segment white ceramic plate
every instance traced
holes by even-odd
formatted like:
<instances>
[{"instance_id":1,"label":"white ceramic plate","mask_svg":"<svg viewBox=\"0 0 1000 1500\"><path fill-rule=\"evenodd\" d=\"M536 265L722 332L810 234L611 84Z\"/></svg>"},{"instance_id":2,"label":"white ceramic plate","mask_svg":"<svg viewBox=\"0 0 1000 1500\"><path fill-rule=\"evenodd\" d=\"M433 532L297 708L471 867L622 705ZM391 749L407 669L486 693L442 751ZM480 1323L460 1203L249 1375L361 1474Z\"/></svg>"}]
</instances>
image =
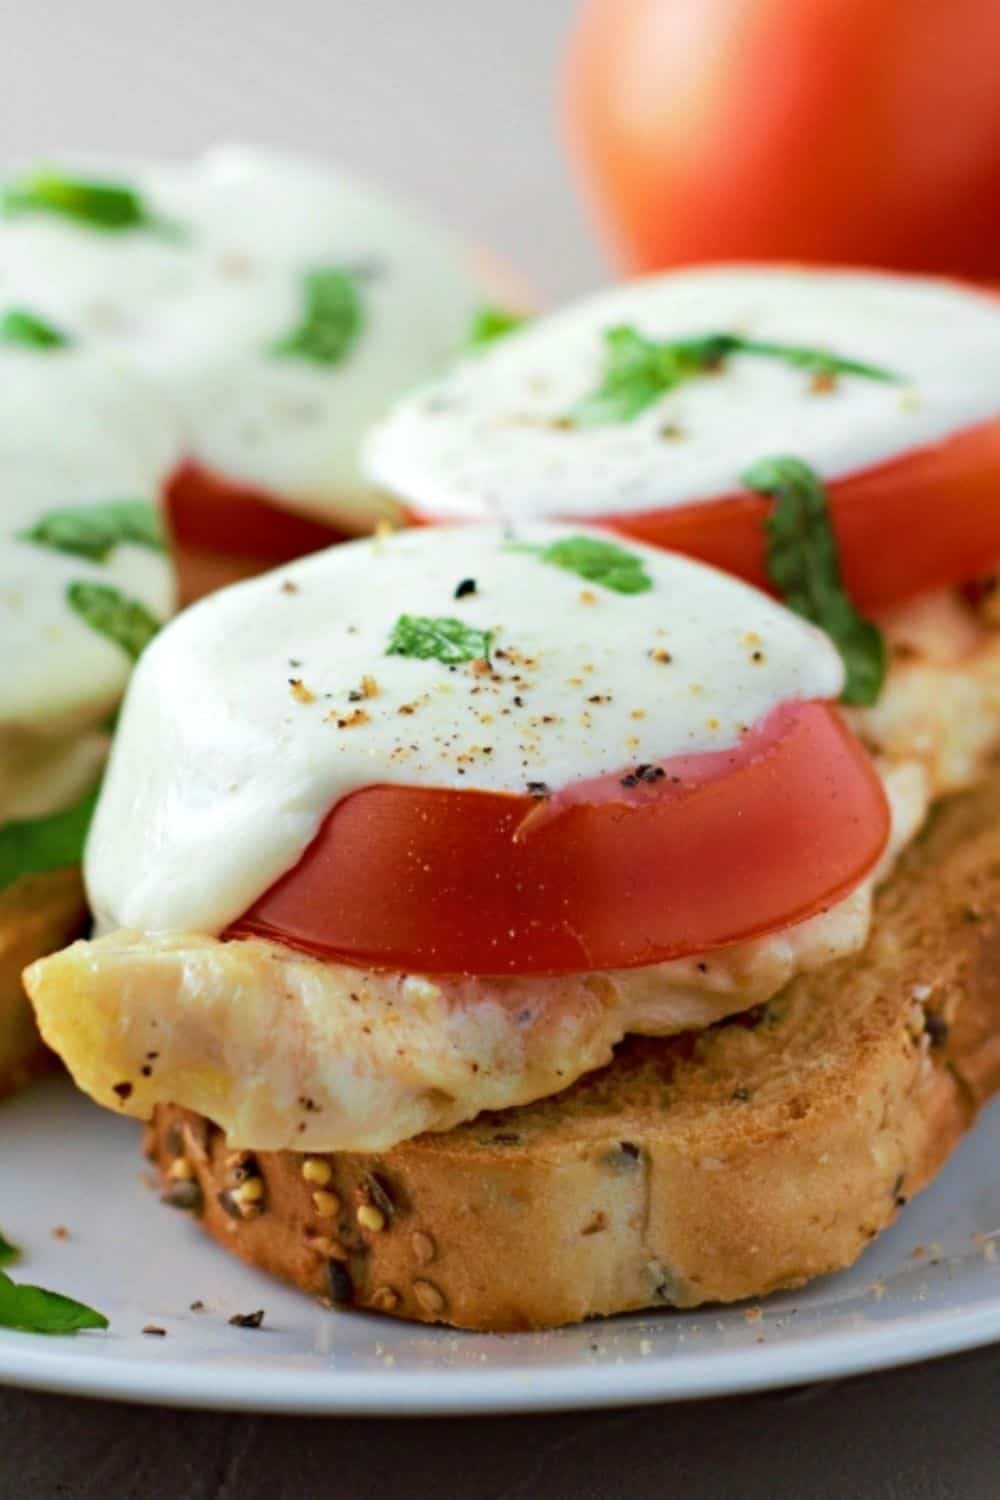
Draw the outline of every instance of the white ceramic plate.
<instances>
[{"instance_id":1,"label":"white ceramic plate","mask_svg":"<svg viewBox=\"0 0 1000 1500\"><path fill-rule=\"evenodd\" d=\"M418 1327L365 1315L328 1311L243 1266L215 1246L183 1215L162 1207L148 1185L134 1125L100 1111L54 1078L0 1108L0 1229L26 1250L15 1276L79 1297L110 1316L111 1331L56 1339L0 1331L0 1381L50 1390L139 1401L262 1411L399 1414L522 1411L686 1399L828 1378L931 1357L1000 1339L1000 1106L984 1119L931 1190L915 1201L854 1269L798 1292L750 1306L626 1317L541 1335L485 1336ZM230 1315L266 1308L264 1326L255 1332L229 1326ZM149 1323L166 1328L165 1338L141 1334Z\"/></svg>"}]
</instances>

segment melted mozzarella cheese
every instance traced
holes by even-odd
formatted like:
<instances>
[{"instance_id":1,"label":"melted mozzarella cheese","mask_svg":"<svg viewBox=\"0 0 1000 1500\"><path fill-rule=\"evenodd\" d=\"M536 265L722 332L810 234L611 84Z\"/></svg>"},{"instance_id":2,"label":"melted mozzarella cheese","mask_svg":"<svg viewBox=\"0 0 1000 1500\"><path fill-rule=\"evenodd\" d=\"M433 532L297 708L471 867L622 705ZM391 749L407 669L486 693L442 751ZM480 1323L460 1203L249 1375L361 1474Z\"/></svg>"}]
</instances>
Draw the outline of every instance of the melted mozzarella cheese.
<instances>
[{"instance_id":1,"label":"melted mozzarella cheese","mask_svg":"<svg viewBox=\"0 0 1000 1500\"><path fill-rule=\"evenodd\" d=\"M36 817L72 804L95 780L108 743L100 726L120 700L132 663L126 653L70 607L70 588L79 582L113 587L164 620L173 606L172 574L165 554L133 545L119 545L103 561L91 560L29 539L26 534L50 513L117 500L140 500L153 507L175 451L176 435L145 382L101 355L74 349L51 351L0 349L0 482L4 508L0 521L0 632L5 668L0 675L0 820Z\"/></svg>"},{"instance_id":2,"label":"melted mozzarella cheese","mask_svg":"<svg viewBox=\"0 0 1000 1500\"><path fill-rule=\"evenodd\" d=\"M898 653L878 708L850 713L857 729L875 747L873 715L880 715L879 766L892 813L892 837L873 875L835 906L787 929L704 955L638 969L552 978L437 979L332 965L262 942L225 943L202 934L118 932L34 966L27 980L45 1034L83 1087L102 1103L122 1108L115 1084L132 1083L127 1110L143 1117L159 1102L176 1102L209 1115L224 1127L233 1145L266 1149L381 1150L426 1129L443 1130L486 1109L500 1109L544 1097L608 1061L617 1042L629 1032L658 1036L704 1027L774 997L791 979L861 950L868 940L874 891L921 828L933 798L976 776L1000 739L1000 633L978 631L972 612L944 594L897 613L883 624ZM950 706L961 699L968 718L955 718ZM152 1073L143 1073L149 1051L158 1053Z\"/></svg>"},{"instance_id":3,"label":"melted mozzarella cheese","mask_svg":"<svg viewBox=\"0 0 1000 1500\"><path fill-rule=\"evenodd\" d=\"M403 402L371 433L365 451L371 479L433 519L589 518L655 510L723 496L741 488L741 474L758 457L792 451L828 480L854 472L998 415L1000 405L1000 300L948 282L886 275L773 267L718 267L668 273L603 291L504 338ZM606 330L627 324L649 339L666 340L721 332L821 349L898 374L898 384L845 375L819 390L805 371L760 355L736 354L714 375L681 383L630 420L576 428L565 420L577 402L597 391L603 377Z\"/></svg>"},{"instance_id":4,"label":"melted mozzarella cheese","mask_svg":"<svg viewBox=\"0 0 1000 1500\"><path fill-rule=\"evenodd\" d=\"M193 933L114 933L34 965L25 977L45 1039L64 1059L78 1084L101 1103L146 1118L157 1103L173 1102L208 1115L225 1130L231 1144L259 1149L383 1150L424 1130L445 1130L484 1111L507 1108L558 1092L583 1074L610 1061L614 1047L629 1031L658 1037L704 1026L771 998L794 976L863 948L870 924L873 878L832 909L790 929L707 955L639 969L546 978L436 979L329 964L261 941L225 942ZM894 834L882 873L919 826L927 803L919 769L911 765L887 776Z\"/></svg>"},{"instance_id":5,"label":"melted mozzarella cheese","mask_svg":"<svg viewBox=\"0 0 1000 1500\"><path fill-rule=\"evenodd\" d=\"M985 761L1000 745L1000 630L982 625L975 612L957 594L942 592L922 597L886 616L881 622L889 645L891 667L878 701L871 708L850 710L847 717L860 738L879 756L895 763L916 759L924 768L932 799L968 788L981 775Z\"/></svg>"},{"instance_id":6,"label":"melted mozzarella cheese","mask_svg":"<svg viewBox=\"0 0 1000 1500\"><path fill-rule=\"evenodd\" d=\"M341 546L203 601L178 619L147 651L133 678L88 848L86 870L92 904L102 926L217 932L240 915L301 857L329 810L352 790L378 782L524 793L533 781L553 789L672 755L728 748L781 703L837 697L843 666L827 637L753 588L687 559L637 545L627 548L652 585L644 592L621 594L544 560L542 550L573 535L564 528L534 525L509 535L493 527L420 529ZM491 634L491 671L481 659L452 664L389 652L396 623L403 616L457 618L462 628ZM456 599L457 585L467 578L476 586Z\"/></svg>"},{"instance_id":7,"label":"melted mozzarella cheese","mask_svg":"<svg viewBox=\"0 0 1000 1500\"><path fill-rule=\"evenodd\" d=\"M361 433L392 401L462 348L486 281L460 243L349 175L272 153L229 148L213 151L191 164L131 165L105 173L135 189L163 228L139 228L112 233L54 215L27 212L0 220L0 305L21 304L78 334L88 345L110 349L156 381L164 405L181 423L179 452L229 477L272 492L281 503L326 515L351 529L366 530L387 506L362 479L357 462ZM305 274L318 266L357 271L362 314L361 332L347 357L335 365L276 355L274 347L302 318Z\"/></svg>"}]
</instances>

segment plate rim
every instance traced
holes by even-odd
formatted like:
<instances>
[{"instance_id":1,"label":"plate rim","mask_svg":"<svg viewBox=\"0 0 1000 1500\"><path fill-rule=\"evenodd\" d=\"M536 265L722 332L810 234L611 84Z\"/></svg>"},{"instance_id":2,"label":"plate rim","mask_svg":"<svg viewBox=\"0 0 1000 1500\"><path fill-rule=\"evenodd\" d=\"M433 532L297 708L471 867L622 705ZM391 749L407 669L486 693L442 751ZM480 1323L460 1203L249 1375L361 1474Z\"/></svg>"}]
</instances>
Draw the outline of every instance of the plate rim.
<instances>
[{"instance_id":1,"label":"plate rim","mask_svg":"<svg viewBox=\"0 0 1000 1500\"><path fill-rule=\"evenodd\" d=\"M343 1372L332 1369L325 1375L285 1371L265 1394L262 1368L227 1369L223 1386L217 1369L194 1370L179 1359L114 1361L86 1354L63 1358L56 1352L20 1344L31 1335L12 1335L18 1342L0 1348L0 1385L56 1394L180 1408L284 1415L401 1417L505 1415L674 1403L756 1392L872 1373L1000 1343L1000 1294L992 1305L922 1318L917 1315L893 1325L807 1337L797 1344L679 1356L669 1353L619 1366L599 1363L527 1372L458 1369ZM495 1335L523 1339L534 1335Z\"/></svg>"}]
</instances>

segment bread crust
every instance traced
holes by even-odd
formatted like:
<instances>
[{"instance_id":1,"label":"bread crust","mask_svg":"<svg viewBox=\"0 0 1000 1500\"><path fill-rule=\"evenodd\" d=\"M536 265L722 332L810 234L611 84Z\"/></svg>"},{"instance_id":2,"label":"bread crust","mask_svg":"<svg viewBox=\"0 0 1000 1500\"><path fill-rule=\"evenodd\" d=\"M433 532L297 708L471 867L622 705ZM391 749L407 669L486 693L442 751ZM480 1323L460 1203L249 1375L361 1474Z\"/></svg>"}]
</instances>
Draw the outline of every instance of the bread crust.
<instances>
[{"instance_id":1,"label":"bread crust","mask_svg":"<svg viewBox=\"0 0 1000 1500\"><path fill-rule=\"evenodd\" d=\"M556 1097L413 1140L378 1155L229 1152L221 1132L204 1119L169 1106L158 1110L147 1139L170 1201L198 1215L208 1232L243 1259L334 1302L423 1321L496 1331L549 1327L656 1305L691 1306L756 1297L849 1265L939 1168L1000 1080L1000 772L985 787L942 808L878 897L873 934L865 952L793 981L768 1007L700 1033L661 1041L630 1039L611 1064Z\"/></svg>"},{"instance_id":2,"label":"bread crust","mask_svg":"<svg viewBox=\"0 0 1000 1500\"><path fill-rule=\"evenodd\" d=\"M52 1055L43 1045L35 1027L33 1015L20 978L25 967L34 960L63 946L81 934L88 919L80 870L73 868L22 877L0 891L0 1098L55 1063Z\"/></svg>"}]
</instances>

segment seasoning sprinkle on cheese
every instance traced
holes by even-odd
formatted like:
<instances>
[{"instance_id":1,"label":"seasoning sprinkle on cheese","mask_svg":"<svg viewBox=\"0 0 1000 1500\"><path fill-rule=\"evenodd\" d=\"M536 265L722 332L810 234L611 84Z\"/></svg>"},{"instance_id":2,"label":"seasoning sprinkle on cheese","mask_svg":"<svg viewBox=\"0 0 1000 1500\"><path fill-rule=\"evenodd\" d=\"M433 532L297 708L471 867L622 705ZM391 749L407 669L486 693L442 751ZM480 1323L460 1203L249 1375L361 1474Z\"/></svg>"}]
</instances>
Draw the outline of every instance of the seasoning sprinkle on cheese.
<instances>
[{"instance_id":1,"label":"seasoning sprinkle on cheese","mask_svg":"<svg viewBox=\"0 0 1000 1500\"><path fill-rule=\"evenodd\" d=\"M365 463L373 481L431 520L574 518L578 521L656 511L735 494L745 470L760 457L793 449L824 481L864 469L996 416L1000 373L1000 301L953 282L870 273L772 266L721 266L663 273L601 291L487 347L400 403L369 435ZM618 334L620 361L607 385L610 335Z\"/></svg>"},{"instance_id":2,"label":"seasoning sprinkle on cheese","mask_svg":"<svg viewBox=\"0 0 1000 1500\"><path fill-rule=\"evenodd\" d=\"M88 869L92 898L104 925L217 932L247 909L305 851L330 808L352 791L376 783L467 788L546 796L584 779L610 774L646 780L661 759L738 744L742 729L786 701L835 698L843 682L840 659L823 635L757 591L685 559L632 544L612 561L625 591L593 578L600 609L580 601L579 573L552 557L607 563L601 536L553 526L520 527L514 542L501 527L417 529L333 549L283 570L294 589L275 601L273 579L251 581L201 604L152 645L136 673L98 815ZM309 697L332 705L320 715L290 705L290 659L307 663ZM477 579L455 618L455 577ZM750 664L746 643L750 632L766 647L766 663ZM665 631L672 645L666 672L655 643Z\"/></svg>"}]
</instances>

